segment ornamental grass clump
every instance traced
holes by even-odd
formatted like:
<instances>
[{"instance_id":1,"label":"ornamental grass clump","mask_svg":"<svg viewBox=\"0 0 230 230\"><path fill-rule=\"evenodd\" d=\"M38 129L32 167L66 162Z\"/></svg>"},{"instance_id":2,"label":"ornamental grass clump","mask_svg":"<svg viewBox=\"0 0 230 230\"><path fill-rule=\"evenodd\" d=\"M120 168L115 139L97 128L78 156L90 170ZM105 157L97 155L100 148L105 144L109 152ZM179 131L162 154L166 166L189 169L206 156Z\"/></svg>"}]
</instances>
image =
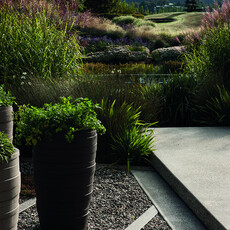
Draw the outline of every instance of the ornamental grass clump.
<instances>
[{"instance_id":1,"label":"ornamental grass clump","mask_svg":"<svg viewBox=\"0 0 230 230\"><path fill-rule=\"evenodd\" d=\"M45 104L42 108L38 108L33 106L25 106L20 107L16 115L17 124L16 133L16 137L18 141L25 139L28 145L35 145L39 142L43 140L52 139L54 135L58 134L63 135L68 143L72 142L74 138L75 133L82 130L87 130L91 129L95 130L100 134L105 133L105 128L97 118L95 110L100 108L97 104L93 104L89 99L79 98L74 100L70 97L61 97L59 103L53 104Z\"/></svg>"},{"instance_id":2,"label":"ornamental grass clump","mask_svg":"<svg viewBox=\"0 0 230 230\"><path fill-rule=\"evenodd\" d=\"M220 7L217 3L216 6L212 11L209 8L204 15L202 22L202 26L205 28L209 28L218 27L220 23L221 24L224 24L228 22L230 18L230 1L223 1L222 5Z\"/></svg>"},{"instance_id":3,"label":"ornamental grass clump","mask_svg":"<svg viewBox=\"0 0 230 230\"><path fill-rule=\"evenodd\" d=\"M8 162L12 156L15 150L14 146L13 145L10 140L5 133L1 132L0 133L0 163Z\"/></svg>"},{"instance_id":4,"label":"ornamental grass clump","mask_svg":"<svg viewBox=\"0 0 230 230\"><path fill-rule=\"evenodd\" d=\"M44 12L44 10L48 20L54 20L60 28L65 28L66 23L69 28L73 23L78 25L79 24L83 22L84 24L86 17L88 13L78 14L76 16L76 12L82 9L83 6L81 1L75 0L29 0L31 1L25 0L16 1L14 0L4 0L0 2L0 9L4 7L8 9L13 9L18 12L26 15L30 17L35 14L38 15Z\"/></svg>"},{"instance_id":5,"label":"ornamental grass clump","mask_svg":"<svg viewBox=\"0 0 230 230\"><path fill-rule=\"evenodd\" d=\"M81 73L82 63L80 47L75 37L67 34L67 25L64 30L59 30L56 25L55 21L48 20L45 10L39 14L33 14L30 16L19 12L14 9L3 7L0 10L0 59L0 80L2 83L8 81L20 84L21 78L25 72L29 76L47 78L51 77L56 78L62 78L74 76Z\"/></svg>"},{"instance_id":6,"label":"ornamental grass clump","mask_svg":"<svg viewBox=\"0 0 230 230\"><path fill-rule=\"evenodd\" d=\"M201 22L201 27L199 31L191 31L185 34L185 41L188 47L190 47L198 49L201 42L201 40L205 39L205 36L208 31L226 24L226 25L229 24L230 16L230 1L228 0L227 1L223 1L222 5L220 7L216 2L214 9L207 8L206 12L204 13L203 18Z\"/></svg>"},{"instance_id":7,"label":"ornamental grass clump","mask_svg":"<svg viewBox=\"0 0 230 230\"><path fill-rule=\"evenodd\" d=\"M110 20L103 18L93 16L89 18L89 19L84 27L80 28L81 31L86 33L92 36L103 36L107 35L107 36L115 39L116 38L120 38L124 37L125 33L125 31L119 26L113 23Z\"/></svg>"},{"instance_id":8,"label":"ornamental grass clump","mask_svg":"<svg viewBox=\"0 0 230 230\"><path fill-rule=\"evenodd\" d=\"M185 65L185 69L186 73L190 74L199 79L199 80L204 86L207 85L207 88L215 86L216 84L220 85L224 84L226 87L230 87L230 80L229 75L230 67L230 21L225 24L221 24L217 27L207 29L207 30L203 38L201 39L200 44L196 50L194 50L186 55Z\"/></svg>"},{"instance_id":9,"label":"ornamental grass clump","mask_svg":"<svg viewBox=\"0 0 230 230\"><path fill-rule=\"evenodd\" d=\"M155 27L155 23L151 21L142 19L139 19L132 16L121 16L113 18L113 22L120 26L129 25L127 24L132 24L138 27L141 26L148 25L154 27Z\"/></svg>"}]
</instances>

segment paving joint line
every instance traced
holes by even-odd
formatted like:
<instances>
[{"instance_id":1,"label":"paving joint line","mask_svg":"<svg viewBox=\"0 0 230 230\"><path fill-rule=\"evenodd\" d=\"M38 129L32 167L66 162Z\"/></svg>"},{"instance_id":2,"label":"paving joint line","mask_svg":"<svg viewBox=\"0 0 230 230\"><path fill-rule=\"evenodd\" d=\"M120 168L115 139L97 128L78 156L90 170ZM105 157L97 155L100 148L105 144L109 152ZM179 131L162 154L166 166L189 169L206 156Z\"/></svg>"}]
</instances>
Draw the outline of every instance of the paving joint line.
<instances>
[{"instance_id":1,"label":"paving joint line","mask_svg":"<svg viewBox=\"0 0 230 230\"><path fill-rule=\"evenodd\" d=\"M36 198L32 198L28 200L19 205L19 213L20 213L35 205L36 203Z\"/></svg>"},{"instance_id":2,"label":"paving joint line","mask_svg":"<svg viewBox=\"0 0 230 230\"><path fill-rule=\"evenodd\" d=\"M148 222L158 214L158 212L154 205L153 205L146 211L137 219L130 225L124 230L139 230L143 228Z\"/></svg>"}]
</instances>

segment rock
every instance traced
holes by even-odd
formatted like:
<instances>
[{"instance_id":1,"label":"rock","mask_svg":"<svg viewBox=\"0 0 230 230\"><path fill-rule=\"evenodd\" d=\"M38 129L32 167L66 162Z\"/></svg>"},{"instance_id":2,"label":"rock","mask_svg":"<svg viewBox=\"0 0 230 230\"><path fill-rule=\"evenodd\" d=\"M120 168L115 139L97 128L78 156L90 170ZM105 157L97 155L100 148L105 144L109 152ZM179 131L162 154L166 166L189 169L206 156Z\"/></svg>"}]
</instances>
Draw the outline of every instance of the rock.
<instances>
[{"instance_id":1,"label":"rock","mask_svg":"<svg viewBox=\"0 0 230 230\"><path fill-rule=\"evenodd\" d=\"M151 55L154 61L157 62L162 62L171 61L169 60L175 61L179 59L186 51L186 50L185 46L175 46L171 47L165 48L160 48L153 51L152 51Z\"/></svg>"}]
</instances>

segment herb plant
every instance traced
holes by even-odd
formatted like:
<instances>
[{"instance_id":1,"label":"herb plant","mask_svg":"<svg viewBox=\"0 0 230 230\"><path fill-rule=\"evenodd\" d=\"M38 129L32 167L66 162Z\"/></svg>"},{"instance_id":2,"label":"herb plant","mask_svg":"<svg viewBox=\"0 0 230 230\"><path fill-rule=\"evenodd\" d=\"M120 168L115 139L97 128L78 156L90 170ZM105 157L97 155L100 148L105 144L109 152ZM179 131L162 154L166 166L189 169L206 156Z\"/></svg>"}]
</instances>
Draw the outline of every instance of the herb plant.
<instances>
[{"instance_id":1,"label":"herb plant","mask_svg":"<svg viewBox=\"0 0 230 230\"><path fill-rule=\"evenodd\" d=\"M0 133L0 163L8 162L12 155L13 155L14 151L14 147L10 140L5 133L1 132Z\"/></svg>"},{"instance_id":2,"label":"herb plant","mask_svg":"<svg viewBox=\"0 0 230 230\"><path fill-rule=\"evenodd\" d=\"M17 137L16 137L19 142L22 138L25 138L27 144L35 146L38 142L47 139L52 139L53 135L57 133L62 134L68 142L72 142L74 138L74 134L78 131L82 130L95 129L99 134L103 134L105 132L105 128L97 118L95 110L100 108L97 104L93 104L89 99L85 98L79 98L74 100L70 97L60 97L60 103L52 104L45 104L42 108L38 108L33 106L21 106L17 114L16 113L17 125L16 131Z\"/></svg>"},{"instance_id":3,"label":"herb plant","mask_svg":"<svg viewBox=\"0 0 230 230\"><path fill-rule=\"evenodd\" d=\"M4 88L4 85L1 85L0 88L0 106L9 106L13 104L15 99L11 94L10 92L6 92Z\"/></svg>"}]
</instances>

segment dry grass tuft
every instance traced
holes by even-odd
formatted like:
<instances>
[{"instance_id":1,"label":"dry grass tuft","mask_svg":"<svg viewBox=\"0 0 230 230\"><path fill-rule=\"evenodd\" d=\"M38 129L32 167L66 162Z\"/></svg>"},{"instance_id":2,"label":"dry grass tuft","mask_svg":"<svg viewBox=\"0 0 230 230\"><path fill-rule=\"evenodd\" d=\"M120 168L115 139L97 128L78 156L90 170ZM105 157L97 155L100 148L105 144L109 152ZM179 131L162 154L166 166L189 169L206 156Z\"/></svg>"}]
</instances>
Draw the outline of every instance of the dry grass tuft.
<instances>
[{"instance_id":1,"label":"dry grass tuft","mask_svg":"<svg viewBox=\"0 0 230 230\"><path fill-rule=\"evenodd\" d=\"M87 23L82 29L87 32L94 35L100 35L108 33L115 33L119 34L116 36L120 37L123 37L125 33L125 31L119 26L114 23L108 19L92 16L88 19Z\"/></svg>"}]
</instances>

